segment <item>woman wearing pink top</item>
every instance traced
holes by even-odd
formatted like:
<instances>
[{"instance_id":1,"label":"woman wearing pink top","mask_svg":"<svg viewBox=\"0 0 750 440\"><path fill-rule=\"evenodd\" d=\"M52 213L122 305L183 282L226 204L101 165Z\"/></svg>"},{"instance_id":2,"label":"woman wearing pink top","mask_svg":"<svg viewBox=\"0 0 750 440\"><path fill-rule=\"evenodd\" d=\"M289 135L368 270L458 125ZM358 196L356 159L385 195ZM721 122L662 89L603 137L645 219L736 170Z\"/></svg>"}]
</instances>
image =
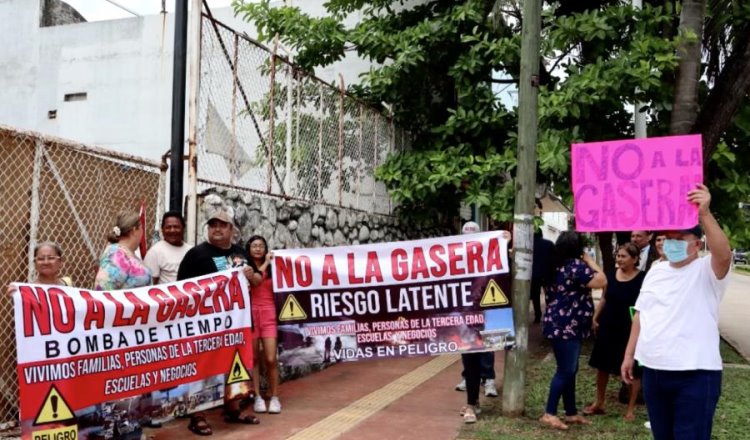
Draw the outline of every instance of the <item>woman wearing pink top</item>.
<instances>
[{"instance_id":1,"label":"woman wearing pink top","mask_svg":"<svg viewBox=\"0 0 750 440\"><path fill-rule=\"evenodd\" d=\"M253 327L254 369L254 380L255 394L254 409L256 413L267 412L271 414L277 414L281 412L281 406L278 396L278 386L279 378L277 352L277 329L276 312L271 275L271 265L272 253L268 251L268 245L264 238L256 235L249 238L247 245L247 252L250 258L248 263L254 271L250 278ZM270 398L268 407L260 393L260 363L261 359L265 362L268 379ZM261 358L260 345L263 349L263 355Z\"/></svg>"}]
</instances>

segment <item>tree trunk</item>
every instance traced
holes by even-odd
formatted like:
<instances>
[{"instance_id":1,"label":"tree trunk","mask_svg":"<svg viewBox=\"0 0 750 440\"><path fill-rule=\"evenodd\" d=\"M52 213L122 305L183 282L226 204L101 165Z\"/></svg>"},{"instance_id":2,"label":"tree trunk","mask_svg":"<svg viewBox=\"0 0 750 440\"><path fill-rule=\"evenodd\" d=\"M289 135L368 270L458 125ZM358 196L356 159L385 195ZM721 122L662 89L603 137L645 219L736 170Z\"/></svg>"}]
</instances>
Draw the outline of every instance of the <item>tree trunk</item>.
<instances>
[{"instance_id":1,"label":"tree trunk","mask_svg":"<svg viewBox=\"0 0 750 440\"><path fill-rule=\"evenodd\" d=\"M703 133L704 163L708 163L719 141L721 136L730 125L737 111L750 90L750 26L746 26L743 32L739 32L741 40L737 42L731 55L725 64L715 83L715 87L711 90L702 108L692 132Z\"/></svg>"},{"instance_id":2,"label":"tree trunk","mask_svg":"<svg viewBox=\"0 0 750 440\"><path fill-rule=\"evenodd\" d=\"M670 134L685 134L690 133L698 114L697 91L700 74L701 58L701 46L704 16L706 5L706 0L683 0L679 31L681 35L692 35L689 40L682 43L677 49L679 62L670 127Z\"/></svg>"}]
</instances>

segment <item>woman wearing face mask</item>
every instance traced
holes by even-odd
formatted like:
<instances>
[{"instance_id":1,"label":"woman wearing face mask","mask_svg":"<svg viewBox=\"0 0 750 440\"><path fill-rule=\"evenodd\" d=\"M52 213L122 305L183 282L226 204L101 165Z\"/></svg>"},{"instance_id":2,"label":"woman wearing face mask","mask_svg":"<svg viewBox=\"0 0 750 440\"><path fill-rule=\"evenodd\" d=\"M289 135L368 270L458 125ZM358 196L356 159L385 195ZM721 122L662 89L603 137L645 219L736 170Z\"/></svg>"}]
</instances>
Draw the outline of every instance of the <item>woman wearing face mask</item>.
<instances>
[{"instance_id":1,"label":"woman wearing face mask","mask_svg":"<svg viewBox=\"0 0 750 440\"><path fill-rule=\"evenodd\" d=\"M604 414L606 388L610 375L619 375L620 369L630 333L631 321L629 308L635 304L646 273L638 270L639 250L635 244L627 243L620 246L616 255L617 270L607 275L607 286L604 290L595 312L593 320L593 327L596 337L589 364L597 370L596 393L596 401L583 410L584 415L593 415ZM641 380L636 379L631 389L627 409L624 417L627 422L635 420L634 410Z\"/></svg>"}]
</instances>

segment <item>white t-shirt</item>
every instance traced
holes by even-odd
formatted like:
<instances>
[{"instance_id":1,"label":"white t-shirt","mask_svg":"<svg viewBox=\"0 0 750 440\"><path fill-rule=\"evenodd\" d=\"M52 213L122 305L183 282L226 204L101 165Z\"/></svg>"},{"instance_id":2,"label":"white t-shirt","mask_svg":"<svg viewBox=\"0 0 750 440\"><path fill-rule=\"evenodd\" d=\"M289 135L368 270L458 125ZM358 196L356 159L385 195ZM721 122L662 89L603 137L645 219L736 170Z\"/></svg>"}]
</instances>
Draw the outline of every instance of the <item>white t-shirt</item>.
<instances>
[{"instance_id":1,"label":"white t-shirt","mask_svg":"<svg viewBox=\"0 0 750 440\"><path fill-rule=\"evenodd\" d=\"M158 283L161 284L176 281L179 266L184 256L192 246L186 243L178 247L171 244L162 239L152 246L148 251L144 260L144 264L150 269L153 278L158 278Z\"/></svg>"},{"instance_id":2,"label":"white t-shirt","mask_svg":"<svg viewBox=\"0 0 750 440\"><path fill-rule=\"evenodd\" d=\"M722 280L718 280L711 267L711 255L697 259L683 268L674 268L668 263L653 265L644 280L635 308L639 311L640 321L640 332L635 351L635 358L643 365L653 369L677 371L692 370L722 370L722 362L719 351L719 331L718 327L719 305L729 283L729 273Z\"/></svg>"}]
</instances>

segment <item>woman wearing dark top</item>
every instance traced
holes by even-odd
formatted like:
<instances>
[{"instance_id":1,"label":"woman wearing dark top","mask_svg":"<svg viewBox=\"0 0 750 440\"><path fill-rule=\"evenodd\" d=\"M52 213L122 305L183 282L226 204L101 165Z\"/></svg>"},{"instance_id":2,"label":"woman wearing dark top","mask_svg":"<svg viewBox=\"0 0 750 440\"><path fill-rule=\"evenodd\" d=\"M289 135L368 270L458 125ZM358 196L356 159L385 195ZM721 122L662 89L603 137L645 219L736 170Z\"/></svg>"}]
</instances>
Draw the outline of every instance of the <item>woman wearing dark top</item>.
<instances>
[{"instance_id":1,"label":"woman wearing dark top","mask_svg":"<svg viewBox=\"0 0 750 440\"><path fill-rule=\"evenodd\" d=\"M540 418L540 422L555 429L567 430L569 424L590 424L591 422L578 413L575 401L575 389L579 358L583 339L589 336L594 310L591 288L604 288L608 281L597 264L583 250L583 241L581 236L573 231L566 231L560 235L555 245L555 263L552 271L548 276L545 291L547 305L543 320L543 335L551 342L557 365L556 371L551 381L548 399L544 415ZM557 406L562 395L566 415L563 423L557 416Z\"/></svg>"},{"instance_id":2,"label":"woman wearing dark top","mask_svg":"<svg viewBox=\"0 0 750 440\"><path fill-rule=\"evenodd\" d=\"M607 276L607 286L598 304L593 321L593 328L596 334L596 338L589 365L597 369L596 401L582 412L588 415L604 414L605 396L609 375L619 375L620 370L631 329L630 307L634 305L639 294L646 273L638 270L639 257L640 251L633 243L627 243L620 246L616 255L617 270ZM637 378L630 390L629 402L624 418L628 421L635 420L634 409L641 381Z\"/></svg>"}]
</instances>

